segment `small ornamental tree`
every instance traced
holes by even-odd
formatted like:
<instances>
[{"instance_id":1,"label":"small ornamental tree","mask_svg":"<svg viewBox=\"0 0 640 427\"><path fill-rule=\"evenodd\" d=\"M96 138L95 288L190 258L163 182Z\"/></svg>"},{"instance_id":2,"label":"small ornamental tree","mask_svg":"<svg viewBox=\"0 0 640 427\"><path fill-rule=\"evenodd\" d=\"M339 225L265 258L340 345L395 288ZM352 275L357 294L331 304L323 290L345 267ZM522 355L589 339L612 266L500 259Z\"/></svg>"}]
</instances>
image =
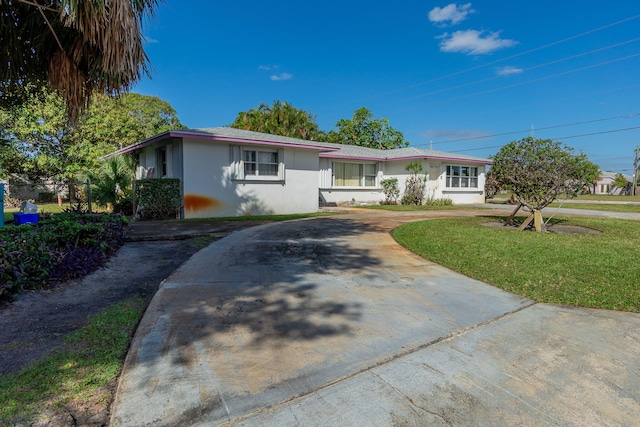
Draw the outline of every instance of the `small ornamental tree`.
<instances>
[{"instance_id":1,"label":"small ornamental tree","mask_svg":"<svg viewBox=\"0 0 640 427\"><path fill-rule=\"evenodd\" d=\"M398 205L398 199L400 192L398 185L398 181L397 178L391 178L380 181L385 195L385 199L381 204L388 205Z\"/></svg>"},{"instance_id":2,"label":"small ornamental tree","mask_svg":"<svg viewBox=\"0 0 640 427\"><path fill-rule=\"evenodd\" d=\"M402 199L402 204L407 205L422 205L424 201L426 185L426 177L423 173L424 170L422 164L418 162L410 162L405 169L411 174L406 178L405 185L405 190Z\"/></svg>"},{"instance_id":3,"label":"small ornamental tree","mask_svg":"<svg viewBox=\"0 0 640 427\"><path fill-rule=\"evenodd\" d=\"M493 199L500 190L499 185L497 181L490 170L489 171L486 176L485 187L485 195L486 199Z\"/></svg>"},{"instance_id":4,"label":"small ornamental tree","mask_svg":"<svg viewBox=\"0 0 640 427\"><path fill-rule=\"evenodd\" d=\"M557 141L537 139L529 137L517 141L513 141L502 147L493 158L493 165L491 169L491 175L497 182L499 188L511 191L519 205L511 215L510 220L521 207L531 213L520 228L524 229L533 219L537 231L542 231L542 221L541 210L559 197L574 197L580 194L593 180L593 172L597 173L598 168L588 160L585 154L574 155L572 148Z\"/></svg>"}]
</instances>

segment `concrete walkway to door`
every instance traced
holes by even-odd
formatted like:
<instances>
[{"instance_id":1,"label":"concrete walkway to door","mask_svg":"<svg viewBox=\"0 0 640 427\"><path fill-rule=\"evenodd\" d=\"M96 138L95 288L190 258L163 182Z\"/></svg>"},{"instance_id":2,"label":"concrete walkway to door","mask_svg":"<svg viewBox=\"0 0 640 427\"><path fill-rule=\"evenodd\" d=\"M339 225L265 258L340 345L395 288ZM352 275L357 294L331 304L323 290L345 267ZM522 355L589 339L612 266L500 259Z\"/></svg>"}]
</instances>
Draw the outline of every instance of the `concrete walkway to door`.
<instances>
[{"instance_id":1,"label":"concrete walkway to door","mask_svg":"<svg viewBox=\"0 0 640 427\"><path fill-rule=\"evenodd\" d=\"M164 281L141 322L125 364L112 411L111 426L187 426L238 425L246 426L535 425L634 425L640 417L640 314L542 305L466 277L425 260L398 246L387 232L402 223L441 216L465 216L479 213L471 211L400 213L369 211L359 213L264 225L240 231L205 248Z\"/></svg>"}]
</instances>

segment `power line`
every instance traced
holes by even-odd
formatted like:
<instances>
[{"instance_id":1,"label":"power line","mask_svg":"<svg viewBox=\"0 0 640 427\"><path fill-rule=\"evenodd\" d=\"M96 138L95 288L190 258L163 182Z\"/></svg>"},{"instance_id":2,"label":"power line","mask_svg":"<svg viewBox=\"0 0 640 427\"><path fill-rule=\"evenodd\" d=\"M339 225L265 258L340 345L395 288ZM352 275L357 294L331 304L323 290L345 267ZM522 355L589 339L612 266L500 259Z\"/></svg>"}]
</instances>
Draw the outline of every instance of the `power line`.
<instances>
[{"instance_id":1,"label":"power line","mask_svg":"<svg viewBox=\"0 0 640 427\"><path fill-rule=\"evenodd\" d=\"M560 140L591 136L603 134L614 133L626 131L640 129L640 125L636 127L624 128L605 131L584 134L565 136L561 137L547 138L545 139ZM504 145L493 145L495 146L490 146L468 149L449 151L455 153L483 150L483 149L498 148L502 147Z\"/></svg>"},{"instance_id":2,"label":"power line","mask_svg":"<svg viewBox=\"0 0 640 427\"><path fill-rule=\"evenodd\" d=\"M529 103L519 106L500 109L488 111L484 110L478 114L469 114L462 116L457 116L457 118L463 118L483 116L489 114L499 113L507 111L512 112L519 109L529 108L533 106L541 106L551 104L555 104L559 102L569 101L594 95L600 95L623 90L627 90L637 88L640 84L629 85L610 89L592 92L582 93L573 96L546 100L541 102Z\"/></svg>"},{"instance_id":3,"label":"power line","mask_svg":"<svg viewBox=\"0 0 640 427\"><path fill-rule=\"evenodd\" d=\"M579 125L587 124L619 119L626 119L638 117L640 113L618 116L596 119L589 120L578 122L542 127L537 127L536 130L546 130ZM441 144L482 139L508 135L517 134L530 131L530 129L524 129L526 130L513 131L495 134L464 138L435 142L432 144ZM419 144L418 146L424 146L430 144Z\"/></svg>"},{"instance_id":4,"label":"power line","mask_svg":"<svg viewBox=\"0 0 640 427\"><path fill-rule=\"evenodd\" d=\"M430 106L456 101L499 91L542 81L562 76L589 69L595 68L617 62L626 60L640 56L640 53L614 59L567 71L531 80L488 90L471 94L445 100L437 101L427 104L411 107L401 109L391 110L396 112L403 111L413 110Z\"/></svg>"},{"instance_id":5,"label":"power line","mask_svg":"<svg viewBox=\"0 0 640 427\"><path fill-rule=\"evenodd\" d=\"M551 47L588 35L631 21L640 18L639 14L581 33L553 42L497 60L442 76L397 89L373 95L369 97L351 101L327 108L330 109L340 106L358 103L397 93L435 82L481 69L522 56Z\"/></svg>"},{"instance_id":6,"label":"power line","mask_svg":"<svg viewBox=\"0 0 640 427\"><path fill-rule=\"evenodd\" d=\"M521 72L528 72L536 69L585 56L607 50L627 44L640 41L640 37L638 38L632 39L622 42L574 55L569 56L534 66L522 70ZM427 93L406 98L404 98L377 105L390 105L434 95L474 85L502 78L505 76L499 75L491 77L451 87Z\"/></svg>"}]
</instances>

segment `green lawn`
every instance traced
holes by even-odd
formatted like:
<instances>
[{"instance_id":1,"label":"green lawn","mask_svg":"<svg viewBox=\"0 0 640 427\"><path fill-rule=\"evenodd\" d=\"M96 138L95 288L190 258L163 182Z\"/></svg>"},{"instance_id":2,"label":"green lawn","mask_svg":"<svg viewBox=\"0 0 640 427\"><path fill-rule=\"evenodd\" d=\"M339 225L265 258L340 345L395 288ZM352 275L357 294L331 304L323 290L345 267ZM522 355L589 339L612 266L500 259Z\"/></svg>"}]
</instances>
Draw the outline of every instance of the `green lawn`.
<instances>
[{"instance_id":1,"label":"green lawn","mask_svg":"<svg viewBox=\"0 0 640 427\"><path fill-rule=\"evenodd\" d=\"M19 374L0 376L0 425L29 425L33 422L47 422L46 413L64 412L64 408L70 405L87 409L86 418L90 417L93 405L103 406L112 399L110 386L117 380L132 337L146 305L143 300L135 298L119 304L92 318L88 326L67 336L67 350L57 352L49 357L22 370ZM89 420L78 420L82 426Z\"/></svg>"},{"instance_id":2,"label":"green lawn","mask_svg":"<svg viewBox=\"0 0 640 427\"><path fill-rule=\"evenodd\" d=\"M602 234L574 235L547 233L521 232L511 229L486 227L480 224L497 218L482 217L423 221L402 226L392 231L393 237L403 246L425 258L466 275L539 302L553 303L618 310L640 312L640 264L636 258L640 244L640 221L573 218L561 221L602 230Z\"/></svg>"}]
</instances>

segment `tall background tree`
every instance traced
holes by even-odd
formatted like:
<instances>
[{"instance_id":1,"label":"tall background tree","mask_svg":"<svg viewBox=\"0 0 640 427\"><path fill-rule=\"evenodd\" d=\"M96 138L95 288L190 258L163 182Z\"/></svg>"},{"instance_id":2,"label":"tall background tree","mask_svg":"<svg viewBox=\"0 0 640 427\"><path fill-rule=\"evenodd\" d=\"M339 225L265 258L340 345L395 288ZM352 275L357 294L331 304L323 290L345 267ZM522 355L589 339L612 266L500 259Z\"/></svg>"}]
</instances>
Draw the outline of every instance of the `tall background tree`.
<instances>
[{"instance_id":1,"label":"tall background tree","mask_svg":"<svg viewBox=\"0 0 640 427\"><path fill-rule=\"evenodd\" d=\"M373 148L386 149L400 148L409 146L409 142L405 140L402 133L389 125L388 119L385 118L379 119L374 118L373 113L365 107L362 107L355 111L352 119L342 119L336 123L337 130L328 132L328 142L334 143L356 145Z\"/></svg>"},{"instance_id":2,"label":"tall background tree","mask_svg":"<svg viewBox=\"0 0 640 427\"><path fill-rule=\"evenodd\" d=\"M324 132L320 131L315 117L308 112L297 108L286 102L277 100L270 106L263 103L253 110L253 108L246 112L240 112L230 127L235 128L308 140L322 141L326 138Z\"/></svg>"},{"instance_id":3,"label":"tall background tree","mask_svg":"<svg viewBox=\"0 0 640 427\"><path fill-rule=\"evenodd\" d=\"M511 191L519 205L511 216L511 219L522 206L531 213L523 225L522 229L533 220L537 231L542 231L542 219L541 210L559 197L574 197L583 192L594 180L594 176L599 170L598 166L589 161L586 155L582 154L575 155L572 148L557 141L537 139L529 137L517 141L513 141L502 147L493 158L493 164L491 168L491 175L496 181L499 188Z\"/></svg>"},{"instance_id":4,"label":"tall background tree","mask_svg":"<svg viewBox=\"0 0 640 427\"><path fill-rule=\"evenodd\" d=\"M122 147L171 129L183 127L170 104L158 98L132 93L126 93L116 97L96 94L90 106L77 122L72 124L66 120L64 99L55 92L41 88L19 106L0 110L0 172L5 175L16 174L25 176L30 180L53 179L57 180L73 178L84 172L95 170L99 167L99 158Z\"/></svg>"},{"instance_id":5,"label":"tall background tree","mask_svg":"<svg viewBox=\"0 0 640 427\"><path fill-rule=\"evenodd\" d=\"M142 23L146 17L152 15L158 0L98 0L84 1L62 0L0 0L0 63L4 64L0 69L0 106L9 108L28 102L30 93L39 91L43 86L51 86L64 98L68 118L74 121L84 107L88 107L91 94L95 91L117 93L127 89L144 74L149 74L148 58L143 48Z\"/></svg>"}]
</instances>

